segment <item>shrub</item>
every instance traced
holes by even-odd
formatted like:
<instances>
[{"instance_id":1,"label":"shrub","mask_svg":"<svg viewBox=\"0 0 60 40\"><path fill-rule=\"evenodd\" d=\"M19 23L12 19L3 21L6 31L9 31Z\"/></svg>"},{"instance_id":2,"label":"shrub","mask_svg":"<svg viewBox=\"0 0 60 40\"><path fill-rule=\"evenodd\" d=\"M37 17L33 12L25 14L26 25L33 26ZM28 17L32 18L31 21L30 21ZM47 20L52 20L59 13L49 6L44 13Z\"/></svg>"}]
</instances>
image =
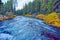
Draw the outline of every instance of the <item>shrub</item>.
<instances>
[{"instance_id":1,"label":"shrub","mask_svg":"<svg viewBox=\"0 0 60 40\"><path fill-rule=\"evenodd\" d=\"M33 15L30 14L26 14L23 16L29 16L29 17Z\"/></svg>"},{"instance_id":2,"label":"shrub","mask_svg":"<svg viewBox=\"0 0 60 40\"><path fill-rule=\"evenodd\" d=\"M8 16L13 16L13 13L11 12L6 12L5 15Z\"/></svg>"},{"instance_id":3,"label":"shrub","mask_svg":"<svg viewBox=\"0 0 60 40\"><path fill-rule=\"evenodd\" d=\"M52 13L45 16L45 19L44 19L47 24L50 24L57 27L60 27L60 18L59 20L58 16L56 12L52 12Z\"/></svg>"},{"instance_id":4,"label":"shrub","mask_svg":"<svg viewBox=\"0 0 60 40\"><path fill-rule=\"evenodd\" d=\"M52 22L56 19L58 18L58 16L56 12L52 12L51 14L46 15L44 21L45 19L46 23L50 24Z\"/></svg>"},{"instance_id":5,"label":"shrub","mask_svg":"<svg viewBox=\"0 0 60 40\"><path fill-rule=\"evenodd\" d=\"M38 14L36 17L36 18L41 19L45 20L43 19L45 19L45 15L43 14Z\"/></svg>"},{"instance_id":6,"label":"shrub","mask_svg":"<svg viewBox=\"0 0 60 40\"><path fill-rule=\"evenodd\" d=\"M56 20L52 22L52 25L58 27L60 27L60 19L56 19Z\"/></svg>"},{"instance_id":7,"label":"shrub","mask_svg":"<svg viewBox=\"0 0 60 40\"><path fill-rule=\"evenodd\" d=\"M14 16L12 12L6 12L5 15L9 18L13 18L13 16Z\"/></svg>"}]
</instances>

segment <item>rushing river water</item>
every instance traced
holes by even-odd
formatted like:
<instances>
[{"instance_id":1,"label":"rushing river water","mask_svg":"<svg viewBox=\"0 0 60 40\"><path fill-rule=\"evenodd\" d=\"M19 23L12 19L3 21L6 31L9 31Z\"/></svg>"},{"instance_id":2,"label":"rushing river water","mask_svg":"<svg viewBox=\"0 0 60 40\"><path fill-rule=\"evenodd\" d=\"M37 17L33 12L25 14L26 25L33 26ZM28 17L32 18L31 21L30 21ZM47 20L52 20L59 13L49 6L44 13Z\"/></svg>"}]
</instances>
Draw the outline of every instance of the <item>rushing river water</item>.
<instances>
[{"instance_id":1,"label":"rushing river water","mask_svg":"<svg viewBox=\"0 0 60 40\"><path fill-rule=\"evenodd\" d=\"M55 33L56 32L55 29L53 29L47 25L45 24L44 23L42 20L37 20L39 19L25 17L21 16L16 16L18 17L13 18L15 19L7 20L0 22L0 40L53 40L53 39L46 37L42 34L42 30L44 30Z\"/></svg>"}]
</instances>

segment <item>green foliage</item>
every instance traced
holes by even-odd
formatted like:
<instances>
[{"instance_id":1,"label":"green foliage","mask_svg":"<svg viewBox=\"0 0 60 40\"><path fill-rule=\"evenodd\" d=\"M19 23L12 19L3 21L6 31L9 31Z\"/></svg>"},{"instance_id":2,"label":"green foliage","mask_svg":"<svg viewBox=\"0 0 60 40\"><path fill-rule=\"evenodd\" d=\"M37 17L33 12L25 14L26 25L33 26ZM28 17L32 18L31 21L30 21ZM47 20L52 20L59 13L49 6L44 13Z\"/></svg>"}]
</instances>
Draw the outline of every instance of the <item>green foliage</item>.
<instances>
[{"instance_id":1,"label":"green foliage","mask_svg":"<svg viewBox=\"0 0 60 40\"><path fill-rule=\"evenodd\" d=\"M59 9L55 11L58 13L60 13L60 9Z\"/></svg>"},{"instance_id":2,"label":"green foliage","mask_svg":"<svg viewBox=\"0 0 60 40\"><path fill-rule=\"evenodd\" d=\"M8 2L4 4L4 9L8 8L10 5L10 1L6 1Z\"/></svg>"},{"instance_id":3,"label":"green foliage","mask_svg":"<svg viewBox=\"0 0 60 40\"><path fill-rule=\"evenodd\" d=\"M0 5L2 5L2 1L0 0Z\"/></svg>"},{"instance_id":4,"label":"green foliage","mask_svg":"<svg viewBox=\"0 0 60 40\"><path fill-rule=\"evenodd\" d=\"M29 13L29 14L40 13L40 1L38 0L34 0L36 1L30 2L28 5L27 3L23 9L22 9L24 14Z\"/></svg>"},{"instance_id":5,"label":"green foliage","mask_svg":"<svg viewBox=\"0 0 60 40\"><path fill-rule=\"evenodd\" d=\"M17 10L15 14L16 15L23 15L23 11L21 10Z\"/></svg>"},{"instance_id":6,"label":"green foliage","mask_svg":"<svg viewBox=\"0 0 60 40\"><path fill-rule=\"evenodd\" d=\"M54 11L55 10L53 10L55 6L54 5L57 0L34 0L34 1L27 4L25 6L22 10L21 12L23 12L23 14L28 14L26 13L32 14L37 13L35 14L43 13L48 14ZM58 12L60 11L60 10L55 11Z\"/></svg>"},{"instance_id":7,"label":"green foliage","mask_svg":"<svg viewBox=\"0 0 60 40\"><path fill-rule=\"evenodd\" d=\"M27 5L26 4L24 8L23 9L24 14L25 13L30 13L32 14L37 13L35 14L42 13L43 12L47 14L51 12L52 10L51 0L34 0L35 1L31 2ZM45 2L47 1L47 3Z\"/></svg>"},{"instance_id":8,"label":"green foliage","mask_svg":"<svg viewBox=\"0 0 60 40\"><path fill-rule=\"evenodd\" d=\"M46 13L50 13L51 11L51 5L49 4L51 4L50 0L48 0L48 3L44 6L47 10Z\"/></svg>"}]
</instances>

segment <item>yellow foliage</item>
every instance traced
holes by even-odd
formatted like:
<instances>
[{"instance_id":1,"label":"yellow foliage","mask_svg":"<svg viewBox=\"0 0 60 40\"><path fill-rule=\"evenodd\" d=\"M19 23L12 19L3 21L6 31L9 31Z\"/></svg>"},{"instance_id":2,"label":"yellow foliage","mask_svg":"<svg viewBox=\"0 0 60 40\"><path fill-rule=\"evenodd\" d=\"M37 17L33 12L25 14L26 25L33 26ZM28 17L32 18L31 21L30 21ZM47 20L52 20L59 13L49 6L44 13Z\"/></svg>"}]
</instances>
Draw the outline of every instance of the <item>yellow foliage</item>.
<instances>
[{"instance_id":1,"label":"yellow foliage","mask_svg":"<svg viewBox=\"0 0 60 40\"><path fill-rule=\"evenodd\" d=\"M60 19L57 19L53 21L52 24L53 26L60 27Z\"/></svg>"},{"instance_id":2,"label":"yellow foliage","mask_svg":"<svg viewBox=\"0 0 60 40\"><path fill-rule=\"evenodd\" d=\"M23 16L33 16L30 14L26 14Z\"/></svg>"},{"instance_id":3,"label":"yellow foliage","mask_svg":"<svg viewBox=\"0 0 60 40\"><path fill-rule=\"evenodd\" d=\"M13 15L15 17L18 15Z\"/></svg>"},{"instance_id":4,"label":"yellow foliage","mask_svg":"<svg viewBox=\"0 0 60 40\"><path fill-rule=\"evenodd\" d=\"M45 19L46 23L50 24L51 23L57 19L58 17L57 13L56 12L52 12L51 14L46 15L44 21Z\"/></svg>"},{"instance_id":5,"label":"yellow foliage","mask_svg":"<svg viewBox=\"0 0 60 40\"><path fill-rule=\"evenodd\" d=\"M45 19L45 15L43 14L38 14L36 17L36 18L41 19Z\"/></svg>"},{"instance_id":6,"label":"yellow foliage","mask_svg":"<svg viewBox=\"0 0 60 40\"><path fill-rule=\"evenodd\" d=\"M43 19L46 23L47 24L52 25L56 27L60 27L60 20L57 13L55 12L53 12L47 15L41 14L39 14L37 15L36 18L41 19Z\"/></svg>"},{"instance_id":7,"label":"yellow foliage","mask_svg":"<svg viewBox=\"0 0 60 40\"><path fill-rule=\"evenodd\" d=\"M9 19L14 17L12 16L7 16Z\"/></svg>"},{"instance_id":8,"label":"yellow foliage","mask_svg":"<svg viewBox=\"0 0 60 40\"><path fill-rule=\"evenodd\" d=\"M52 13L45 16L45 19L44 19L47 24L50 24L57 27L60 27L60 18L59 20L58 16L56 12L52 12Z\"/></svg>"}]
</instances>

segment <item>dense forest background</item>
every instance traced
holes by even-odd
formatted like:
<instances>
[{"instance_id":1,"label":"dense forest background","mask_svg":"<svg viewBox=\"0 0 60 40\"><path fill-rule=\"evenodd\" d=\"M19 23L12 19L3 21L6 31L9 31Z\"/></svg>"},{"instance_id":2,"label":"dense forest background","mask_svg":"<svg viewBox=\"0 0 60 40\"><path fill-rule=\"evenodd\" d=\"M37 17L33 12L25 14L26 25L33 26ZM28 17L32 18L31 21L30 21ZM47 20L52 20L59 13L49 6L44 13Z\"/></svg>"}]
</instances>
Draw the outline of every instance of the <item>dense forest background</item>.
<instances>
[{"instance_id":1,"label":"dense forest background","mask_svg":"<svg viewBox=\"0 0 60 40\"><path fill-rule=\"evenodd\" d=\"M60 1L59 0L34 0L34 1L29 3L28 5L26 4L25 7L22 10L20 10L20 12L22 12L22 14L30 13L29 14L39 14L39 13L47 14L52 12L58 12L59 13L60 12L60 5L59 5L60 4ZM19 10L18 11L19 11ZM19 13L18 14L19 14Z\"/></svg>"},{"instance_id":2,"label":"dense forest background","mask_svg":"<svg viewBox=\"0 0 60 40\"><path fill-rule=\"evenodd\" d=\"M29 14L41 14L39 13L47 14L53 12L58 12L59 14L60 10L60 4L59 6L60 2L59 0L35 0L32 2L27 3L29 4L25 4L24 8L20 10L16 10L16 7L15 9L17 2L17 0L8 0L4 5L3 3L3 7L5 11L4 12L8 11L9 10L13 12L13 13L18 15Z\"/></svg>"}]
</instances>

